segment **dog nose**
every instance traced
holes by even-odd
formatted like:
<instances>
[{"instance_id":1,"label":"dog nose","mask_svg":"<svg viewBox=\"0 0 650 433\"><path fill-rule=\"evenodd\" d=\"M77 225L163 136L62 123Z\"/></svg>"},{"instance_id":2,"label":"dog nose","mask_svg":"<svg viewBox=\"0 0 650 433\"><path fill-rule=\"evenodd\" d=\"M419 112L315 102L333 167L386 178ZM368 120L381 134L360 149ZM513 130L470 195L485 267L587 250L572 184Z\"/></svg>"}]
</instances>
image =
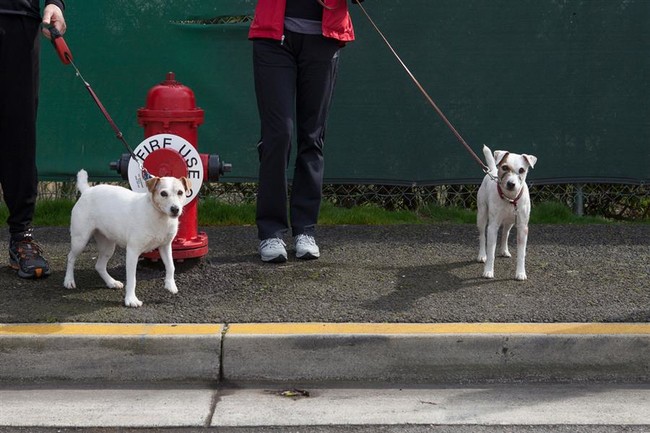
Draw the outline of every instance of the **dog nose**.
<instances>
[{"instance_id":1,"label":"dog nose","mask_svg":"<svg viewBox=\"0 0 650 433\"><path fill-rule=\"evenodd\" d=\"M515 187L516 186L514 182L510 181L509 180L506 184L507 189L509 190L513 190Z\"/></svg>"},{"instance_id":2,"label":"dog nose","mask_svg":"<svg viewBox=\"0 0 650 433\"><path fill-rule=\"evenodd\" d=\"M180 210L179 207L174 205L170 207L170 211L172 215L176 216L178 215Z\"/></svg>"}]
</instances>

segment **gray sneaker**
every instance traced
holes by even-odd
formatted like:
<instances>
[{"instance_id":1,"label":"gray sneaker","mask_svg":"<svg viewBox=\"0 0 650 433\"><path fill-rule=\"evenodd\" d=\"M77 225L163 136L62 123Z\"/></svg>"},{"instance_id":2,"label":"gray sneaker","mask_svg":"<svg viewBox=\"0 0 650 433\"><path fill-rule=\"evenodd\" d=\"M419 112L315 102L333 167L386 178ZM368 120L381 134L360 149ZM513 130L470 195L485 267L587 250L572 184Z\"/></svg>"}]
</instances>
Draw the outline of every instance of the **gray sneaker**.
<instances>
[{"instance_id":1,"label":"gray sneaker","mask_svg":"<svg viewBox=\"0 0 650 433\"><path fill-rule=\"evenodd\" d=\"M316 259L320 257L320 252L318 247L313 236L302 234L296 236L295 240L296 258L307 260L312 259Z\"/></svg>"},{"instance_id":2,"label":"gray sneaker","mask_svg":"<svg viewBox=\"0 0 650 433\"><path fill-rule=\"evenodd\" d=\"M287 253L285 247L286 245L282 239L278 238L269 238L260 242L259 249L262 262L281 263L286 262L287 258Z\"/></svg>"}]
</instances>

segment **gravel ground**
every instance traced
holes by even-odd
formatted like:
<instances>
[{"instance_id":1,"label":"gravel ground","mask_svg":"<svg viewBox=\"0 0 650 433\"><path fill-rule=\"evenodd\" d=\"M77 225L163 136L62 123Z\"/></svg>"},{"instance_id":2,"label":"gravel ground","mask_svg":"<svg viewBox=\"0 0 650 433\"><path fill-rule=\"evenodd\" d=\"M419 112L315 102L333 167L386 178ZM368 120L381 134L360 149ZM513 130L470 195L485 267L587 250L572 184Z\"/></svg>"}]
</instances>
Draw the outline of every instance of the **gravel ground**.
<instances>
[{"instance_id":1,"label":"gravel ground","mask_svg":"<svg viewBox=\"0 0 650 433\"><path fill-rule=\"evenodd\" d=\"M35 235L44 248L53 268L52 276L44 280L22 280L8 267L0 268L0 323L81 322L161 323L322 322L646 322L650 320L650 225L598 225L580 226L534 225L530 227L527 260L528 281L514 281L515 258L498 258L495 267L496 279L481 279L482 265L476 262L478 235L475 225L436 225L360 226L324 226L319 228L318 239L322 254L320 260L300 261L292 257L284 264L264 264L258 258L255 227L221 227L204 229L209 236L210 252L206 257L178 263L176 278L180 293L173 295L163 289L163 264L142 260L138 267L137 295L145 304L137 310L123 307L123 291L106 288L94 269L95 246L91 243L77 262L76 280L78 289L69 290L62 287L69 237L68 228L38 228ZM124 251L119 248L109 265L109 272L120 281L125 277ZM5 234L0 240L5 246L8 238Z\"/></svg>"}]
</instances>

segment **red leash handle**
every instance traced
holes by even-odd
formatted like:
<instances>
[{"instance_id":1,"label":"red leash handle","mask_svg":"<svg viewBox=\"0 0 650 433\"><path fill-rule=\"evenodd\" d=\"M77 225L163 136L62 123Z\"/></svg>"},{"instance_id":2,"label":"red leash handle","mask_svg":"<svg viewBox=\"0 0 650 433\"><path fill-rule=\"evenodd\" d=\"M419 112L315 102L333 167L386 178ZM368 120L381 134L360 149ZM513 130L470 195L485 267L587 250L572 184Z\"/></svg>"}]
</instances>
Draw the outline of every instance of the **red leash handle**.
<instances>
[{"instance_id":1,"label":"red leash handle","mask_svg":"<svg viewBox=\"0 0 650 433\"><path fill-rule=\"evenodd\" d=\"M46 28L50 33L51 37L51 41L59 57L63 64L70 64L73 59L72 54L61 34L56 28L56 27L52 25Z\"/></svg>"}]
</instances>

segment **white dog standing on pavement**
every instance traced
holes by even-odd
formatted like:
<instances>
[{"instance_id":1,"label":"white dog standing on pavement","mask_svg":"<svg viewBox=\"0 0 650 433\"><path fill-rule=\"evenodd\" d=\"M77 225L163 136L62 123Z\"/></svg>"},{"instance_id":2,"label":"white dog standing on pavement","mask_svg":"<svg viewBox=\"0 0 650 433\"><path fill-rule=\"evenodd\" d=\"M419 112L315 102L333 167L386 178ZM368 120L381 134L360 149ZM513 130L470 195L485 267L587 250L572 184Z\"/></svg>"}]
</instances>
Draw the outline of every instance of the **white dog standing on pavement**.
<instances>
[{"instance_id":1,"label":"white dog standing on pavement","mask_svg":"<svg viewBox=\"0 0 650 433\"><path fill-rule=\"evenodd\" d=\"M483 151L489 171L483 180L478 192L477 201L478 210L477 217L477 224L480 235L478 261L485 263L483 277L488 278L494 278L494 265L498 232L502 228L501 244L499 254L505 257L511 257L508 247L508 238L511 228L516 224L517 234L517 259L515 280L526 280L525 259L531 203L526 178L529 168L533 168L537 160L535 156L524 154L520 155L503 151L495 151L493 156L491 149L484 145Z\"/></svg>"},{"instance_id":2,"label":"white dog standing on pavement","mask_svg":"<svg viewBox=\"0 0 650 433\"><path fill-rule=\"evenodd\" d=\"M178 219L181 214L190 185L188 178L154 177L146 181L149 192L139 193L119 186L109 185L98 185L91 187L88 183L88 173L84 170L80 170L77 175L77 187L81 194L71 213L71 247L68 257L64 286L69 289L76 288L74 277L74 267L76 259L83 250L91 237L94 237L99 252L95 268L109 288L122 289L124 285L110 276L107 271L107 264L114 252L116 244L126 249L126 284L125 305L131 307L139 307L143 304L135 295L137 261L142 253L158 249L166 270L165 281L165 288L175 295L178 291L174 278L175 267L173 262L171 243L178 231Z\"/></svg>"}]
</instances>

